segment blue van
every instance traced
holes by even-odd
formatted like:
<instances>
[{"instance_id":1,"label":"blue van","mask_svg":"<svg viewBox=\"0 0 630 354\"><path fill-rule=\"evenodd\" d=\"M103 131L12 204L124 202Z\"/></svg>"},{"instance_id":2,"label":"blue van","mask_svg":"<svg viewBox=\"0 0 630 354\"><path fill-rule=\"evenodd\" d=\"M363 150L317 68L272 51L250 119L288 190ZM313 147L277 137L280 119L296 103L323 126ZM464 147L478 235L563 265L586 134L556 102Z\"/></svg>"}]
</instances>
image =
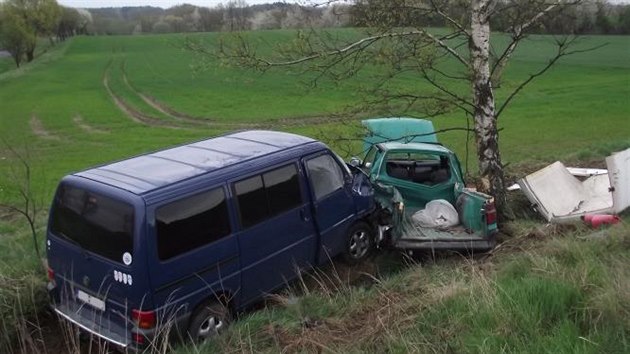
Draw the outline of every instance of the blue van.
<instances>
[{"instance_id":1,"label":"blue van","mask_svg":"<svg viewBox=\"0 0 630 354\"><path fill-rule=\"evenodd\" d=\"M349 262L357 262L366 257L374 243L374 202L372 189L365 175L354 173L323 143L303 136L271 131L243 131L139 156L65 176L58 186L51 209L47 232L48 288L54 311L63 319L120 347L134 349L146 347L165 326L175 326L178 332L194 340L200 340L213 335L226 325L230 313L241 310L295 278L298 272L326 262L332 257L340 255Z\"/></svg>"}]
</instances>

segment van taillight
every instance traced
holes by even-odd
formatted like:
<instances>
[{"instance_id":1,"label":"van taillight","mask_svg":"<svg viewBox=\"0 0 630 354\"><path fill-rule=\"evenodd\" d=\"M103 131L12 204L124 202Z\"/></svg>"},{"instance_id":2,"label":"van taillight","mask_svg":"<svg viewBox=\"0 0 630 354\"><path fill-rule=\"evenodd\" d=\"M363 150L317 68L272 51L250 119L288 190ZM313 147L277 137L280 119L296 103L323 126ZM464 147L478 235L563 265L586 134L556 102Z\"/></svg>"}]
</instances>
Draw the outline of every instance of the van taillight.
<instances>
[{"instance_id":1,"label":"van taillight","mask_svg":"<svg viewBox=\"0 0 630 354\"><path fill-rule=\"evenodd\" d=\"M48 279L50 282L54 282L55 275L54 270L49 267L47 269L47 275Z\"/></svg>"},{"instance_id":2,"label":"van taillight","mask_svg":"<svg viewBox=\"0 0 630 354\"><path fill-rule=\"evenodd\" d=\"M486 224L488 225L496 223L497 218L497 214L495 205L493 201L489 201L487 202L486 202L484 207L485 211Z\"/></svg>"},{"instance_id":3,"label":"van taillight","mask_svg":"<svg viewBox=\"0 0 630 354\"><path fill-rule=\"evenodd\" d=\"M135 324L138 328L144 329L148 329L153 328L156 324L156 315L154 311L143 311L135 309L132 312L132 319Z\"/></svg>"},{"instance_id":4,"label":"van taillight","mask_svg":"<svg viewBox=\"0 0 630 354\"><path fill-rule=\"evenodd\" d=\"M132 338L134 342L140 345L144 345L145 343L145 338L142 334L136 333L132 333Z\"/></svg>"}]
</instances>

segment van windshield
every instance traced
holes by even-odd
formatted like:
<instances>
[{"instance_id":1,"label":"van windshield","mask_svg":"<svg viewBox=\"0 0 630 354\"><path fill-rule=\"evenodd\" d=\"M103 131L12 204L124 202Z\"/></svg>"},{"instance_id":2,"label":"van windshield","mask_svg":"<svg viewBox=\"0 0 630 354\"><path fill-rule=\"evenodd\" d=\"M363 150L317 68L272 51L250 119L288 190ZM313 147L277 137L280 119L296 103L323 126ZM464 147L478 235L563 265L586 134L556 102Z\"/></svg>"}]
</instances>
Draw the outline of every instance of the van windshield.
<instances>
[{"instance_id":1,"label":"van windshield","mask_svg":"<svg viewBox=\"0 0 630 354\"><path fill-rule=\"evenodd\" d=\"M133 250L133 207L128 204L93 192L67 185L62 185L56 195L51 212L51 232L58 237L64 238L78 245L85 250L118 262L128 263ZM123 255L128 261L123 262Z\"/></svg>"}]
</instances>

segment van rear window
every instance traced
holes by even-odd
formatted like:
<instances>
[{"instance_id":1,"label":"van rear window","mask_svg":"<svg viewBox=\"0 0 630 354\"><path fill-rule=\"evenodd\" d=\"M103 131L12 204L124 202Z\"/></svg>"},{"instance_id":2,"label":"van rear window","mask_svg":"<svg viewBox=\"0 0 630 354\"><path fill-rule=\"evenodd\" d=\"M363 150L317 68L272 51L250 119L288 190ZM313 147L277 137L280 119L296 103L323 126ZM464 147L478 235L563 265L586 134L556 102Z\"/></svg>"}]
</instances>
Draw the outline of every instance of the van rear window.
<instances>
[{"instance_id":1,"label":"van rear window","mask_svg":"<svg viewBox=\"0 0 630 354\"><path fill-rule=\"evenodd\" d=\"M54 201L52 210L51 231L54 235L68 240L78 245L85 250L117 262L122 262L124 253L133 254L133 226L134 214L132 206L124 202L117 200L86 190L66 185L62 185L59 190Z\"/></svg>"}]
</instances>

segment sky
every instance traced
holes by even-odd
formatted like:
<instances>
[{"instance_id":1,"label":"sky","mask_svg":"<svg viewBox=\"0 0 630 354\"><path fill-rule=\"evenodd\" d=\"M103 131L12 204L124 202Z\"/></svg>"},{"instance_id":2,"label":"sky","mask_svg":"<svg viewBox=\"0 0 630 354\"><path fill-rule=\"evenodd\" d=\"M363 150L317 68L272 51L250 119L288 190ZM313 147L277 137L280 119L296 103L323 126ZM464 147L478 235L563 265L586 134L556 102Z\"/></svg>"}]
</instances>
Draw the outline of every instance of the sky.
<instances>
[{"instance_id":1,"label":"sky","mask_svg":"<svg viewBox=\"0 0 630 354\"><path fill-rule=\"evenodd\" d=\"M71 7L84 8L113 7L132 6L153 6L167 8L180 4L185 3L201 6L212 7L222 2L224 3L229 0L146 0L57 0L60 4ZM249 4L271 3L273 2L280 1L292 3L298 2L303 3L308 2L304 0L245 0ZM608 0L612 3L629 3L630 0Z\"/></svg>"}]
</instances>

